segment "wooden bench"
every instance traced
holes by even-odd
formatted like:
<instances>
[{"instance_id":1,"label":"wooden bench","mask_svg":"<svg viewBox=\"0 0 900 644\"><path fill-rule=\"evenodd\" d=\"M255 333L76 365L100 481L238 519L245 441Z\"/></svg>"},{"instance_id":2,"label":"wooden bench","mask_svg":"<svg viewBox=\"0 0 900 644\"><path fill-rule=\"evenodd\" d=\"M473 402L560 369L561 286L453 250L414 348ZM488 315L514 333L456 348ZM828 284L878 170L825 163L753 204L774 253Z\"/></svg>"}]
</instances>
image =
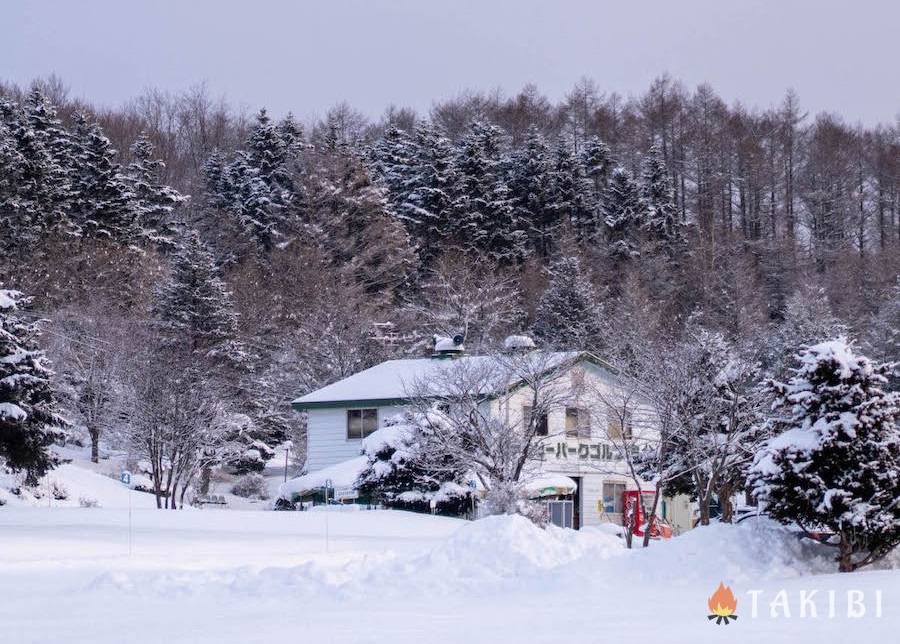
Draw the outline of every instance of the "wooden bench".
<instances>
[{"instance_id":1,"label":"wooden bench","mask_svg":"<svg viewBox=\"0 0 900 644\"><path fill-rule=\"evenodd\" d=\"M201 507L208 506L208 505L215 506L224 507L227 503L224 497L220 495L210 495L196 500L195 504Z\"/></svg>"}]
</instances>

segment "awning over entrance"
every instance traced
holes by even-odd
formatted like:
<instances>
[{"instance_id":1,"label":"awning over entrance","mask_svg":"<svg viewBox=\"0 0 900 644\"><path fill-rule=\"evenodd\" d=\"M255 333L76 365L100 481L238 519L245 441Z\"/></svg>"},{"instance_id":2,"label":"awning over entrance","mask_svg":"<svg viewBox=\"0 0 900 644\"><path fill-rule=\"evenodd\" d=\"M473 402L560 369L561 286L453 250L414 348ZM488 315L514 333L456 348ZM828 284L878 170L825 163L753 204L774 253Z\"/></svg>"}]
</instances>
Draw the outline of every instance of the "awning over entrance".
<instances>
[{"instance_id":1,"label":"awning over entrance","mask_svg":"<svg viewBox=\"0 0 900 644\"><path fill-rule=\"evenodd\" d=\"M539 498L553 496L561 496L574 494L577 489L577 483L571 478L561 474L544 474L530 480L525 484L524 489L530 498Z\"/></svg>"}]
</instances>

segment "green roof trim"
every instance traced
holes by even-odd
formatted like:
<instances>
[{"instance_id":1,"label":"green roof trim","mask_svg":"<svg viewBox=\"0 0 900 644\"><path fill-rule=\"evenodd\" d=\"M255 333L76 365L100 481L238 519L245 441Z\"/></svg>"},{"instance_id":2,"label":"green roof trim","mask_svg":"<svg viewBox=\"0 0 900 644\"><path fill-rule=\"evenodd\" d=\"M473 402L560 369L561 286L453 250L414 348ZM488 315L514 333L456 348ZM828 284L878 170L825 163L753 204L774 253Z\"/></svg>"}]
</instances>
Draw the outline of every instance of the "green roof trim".
<instances>
[{"instance_id":1,"label":"green roof trim","mask_svg":"<svg viewBox=\"0 0 900 644\"><path fill-rule=\"evenodd\" d=\"M378 407L403 405L409 402L408 399L398 398L385 398L383 399L365 399L349 400L321 401L301 403L297 401L290 403L295 410L324 409L332 408L339 409Z\"/></svg>"}]
</instances>

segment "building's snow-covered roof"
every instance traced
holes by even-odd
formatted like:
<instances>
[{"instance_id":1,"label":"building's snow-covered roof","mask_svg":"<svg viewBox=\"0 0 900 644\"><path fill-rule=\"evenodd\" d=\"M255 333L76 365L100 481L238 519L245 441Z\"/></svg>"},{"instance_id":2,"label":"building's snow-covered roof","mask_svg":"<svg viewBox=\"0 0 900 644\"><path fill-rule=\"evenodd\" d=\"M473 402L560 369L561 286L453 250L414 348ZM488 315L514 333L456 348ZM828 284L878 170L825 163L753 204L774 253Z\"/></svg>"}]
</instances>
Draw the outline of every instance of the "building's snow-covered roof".
<instances>
[{"instance_id":1,"label":"building's snow-covered roof","mask_svg":"<svg viewBox=\"0 0 900 644\"><path fill-rule=\"evenodd\" d=\"M295 495L304 495L323 488L329 481L332 488L336 491L343 489L353 488L360 474L369 462L366 456L361 455L314 472L294 478L282 484L279 488L279 498L291 499Z\"/></svg>"},{"instance_id":2,"label":"building's snow-covered roof","mask_svg":"<svg viewBox=\"0 0 900 644\"><path fill-rule=\"evenodd\" d=\"M502 361L507 358L495 356L462 356L449 359L432 358L389 360L305 395L293 401L293 405L298 408L323 407L330 403L338 405L358 401L400 401L408 399L412 390L418 391L423 383L434 384L439 387L440 375L442 371L455 368L489 369L493 366L501 367L493 371L502 372ZM535 351L517 359L533 360L533 366L554 368L567 362L575 362L581 359L601 362L586 352L549 352ZM430 395L438 396L445 393L436 388ZM511 368L508 373L515 371Z\"/></svg>"}]
</instances>

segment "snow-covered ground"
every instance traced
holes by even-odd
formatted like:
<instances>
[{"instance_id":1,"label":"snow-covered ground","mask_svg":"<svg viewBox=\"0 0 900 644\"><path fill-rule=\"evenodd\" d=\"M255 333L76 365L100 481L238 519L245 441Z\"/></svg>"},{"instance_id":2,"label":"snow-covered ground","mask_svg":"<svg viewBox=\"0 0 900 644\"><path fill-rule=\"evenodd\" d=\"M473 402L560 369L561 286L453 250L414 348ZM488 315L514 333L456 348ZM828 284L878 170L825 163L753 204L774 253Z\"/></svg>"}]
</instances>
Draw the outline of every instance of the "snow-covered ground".
<instances>
[{"instance_id":1,"label":"snow-covered ground","mask_svg":"<svg viewBox=\"0 0 900 644\"><path fill-rule=\"evenodd\" d=\"M804 542L767 523L704 527L646 550L625 551L617 537L598 529L580 531L541 530L519 517L490 518L475 523L399 512L361 511L264 512L243 510L155 511L151 496L132 492L129 532L129 493L116 480L69 464L53 474L70 489L99 500L101 508L35 506L19 503L0 508L0 643L130 643L377 642L559 642L563 641L834 642L873 637L889 642L900 628L900 572L889 568L839 576L826 548ZM727 626L708 621L706 600L722 580L733 588L738 600L738 621ZM857 619L846 618L846 590L864 590L868 615ZM817 590L819 618L799 618L798 592ZM769 617L769 603L782 588L788 592L792 618ZM761 590L758 618L752 618L749 590ZM828 619L827 591L836 589L837 616ZM881 617L875 617L875 590L882 590Z\"/></svg>"}]
</instances>

